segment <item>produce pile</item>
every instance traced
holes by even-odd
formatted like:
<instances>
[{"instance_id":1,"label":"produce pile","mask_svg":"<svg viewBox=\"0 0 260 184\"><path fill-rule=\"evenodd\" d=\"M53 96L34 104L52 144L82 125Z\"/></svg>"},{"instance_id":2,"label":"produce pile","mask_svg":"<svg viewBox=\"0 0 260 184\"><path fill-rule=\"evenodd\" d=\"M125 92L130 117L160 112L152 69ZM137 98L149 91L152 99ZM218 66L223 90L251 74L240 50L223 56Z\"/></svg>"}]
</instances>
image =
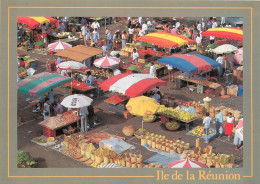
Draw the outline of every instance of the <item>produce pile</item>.
<instances>
[{"instance_id":1,"label":"produce pile","mask_svg":"<svg viewBox=\"0 0 260 184\"><path fill-rule=\"evenodd\" d=\"M168 107L168 108L163 105L160 105L160 106L157 112L158 113L170 116L175 118L179 120L188 121L192 120L196 118L196 115L194 114L177 109L171 108L173 107Z\"/></svg>"},{"instance_id":2,"label":"produce pile","mask_svg":"<svg viewBox=\"0 0 260 184\"><path fill-rule=\"evenodd\" d=\"M214 49L220 45L218 44L216 44L212 43L214 44L210 44L206 47L205 51L208 52L212 52L213 50Z\"/></svg>"},{"instance_id":3,"label":"produce pile","mask_svg":"<svg viewBox=\"0 0 260 184\"><path fill-rule=\"evenodd\" d=\"M92 87L87 85L87 84L75 81L71 82L73 83L68 83L65 85L71 87L72 85L72 88L77 89L82 91L86 91L94 88Z\"/></svg>"},{"instance_id":4,"label":"produce pile","mask_svg":"<svg viewBox=\"0 0 260 184\"><path fill-rule=\"evenodd\" d=\"M143 116L143 120L146 121L148 121L155 120L156 116L154 115L146 115L148 116Z\"/></svg>"},{"instance_id":5,"label":"produce pile","mask_svg":"<svg viewBox=\"0 0 260 184\"><path fill-rule=\"evenodd\" d=\"M99 68L101 69L95 68L95 74L96 76L100 76L106 78L110 77L109 76L109 70L107 69Z\"/></svg>"},{"instance_id":6,"label":"produce pile","mask_svg":"<svg viewBox=\"0 0 260 184\"><path fill-rule=\"evenodd\" d=\"M105 100L105 102L107 102L111 104L116 105L129 99L129 97L117 94L118 95L115 95Z\"/></svg>"},{"instance_id":7,"label":"produce pile","mask_svg":"<svg viewBox=\"0 0 260 184\"><path fill-rule=\"evenodd\" d=\"M165 125L168 130L175 129L177 130L180 126L180 123L176 122L167 122Z\"/></svg>"},{"instance_id":8,"label":"produce pile","mask_svg":"<svg viewBox=\"0 0 260 184\"><path fill-rule=\"evenodd\" d=\"M143 67L142 66L132 65L129 67L128 66L128 70L135 71L139 73L141 73L143 71Z\"/></svg>"},{"instance_id":9,"label":"produce pile","mask_svg":"<svg viewBox=\"0 0 260 184\"><path fill-rule=\"evenodd\" d=\"M202 126L198 126L194 128L190 133L194 135L199 137L204 136L205 136L204 129L204 127ZM209 134L210 134L214 133L214 130L209 130Z\"/></svg>"},{"instance_id":10,"label":"produce pile","mask_svg":"<svg viewBox=\"0 0 260 184\"><path fill-rule=\"evenodd\" d=\"M61 37L67 37L72 33L68 32L60 32L62 33L58 33L54 36Z\"/></svg>"},{"instance_id":11,"label":"produce pile","mask_svg":"<svg viewBox=\"0 0 260 184\"><path fill-rule=\"evenodd\" d=\"M157 68L155 69L159 69L164 67L162 66L157 64L153 65ZM144 66L146 67L143 67L149 69L151 65L150 63Z\"/></svg>"},{"instance_id":12,"label":"produce pile","mask_svg":"<svg viewBox=\"0 0 260 184\"><path fill-rule=\"evenodd\" d=\"M35 166L36 164L36 162L28 155L29 154L21 150L18 150L17 163L18 168L31 168Z\"/></svg>"},{"instance_id":13,"label":"produce pile","mask_svg":"<svg viewBox=\"0 0 260 184\"><path fill-rule=\"evenodd\" d=\"M141 136L149 135L149 132L147 130L140 128L135 132L134 136L135 135L137 138L141 138Z\"/></svg>"},{"instance_id":14,"label":"produce pile","mask_svg":"<svg viewBox=\"0 0 260 184\"><path fill-rule=\"evenodd\" d=\"M50 137L46 139L40 137L36 137L32 139L34 140L33 141L40 143L45 143L54 141L56 139L54 137Z\"/></svg>"}]
</instances>

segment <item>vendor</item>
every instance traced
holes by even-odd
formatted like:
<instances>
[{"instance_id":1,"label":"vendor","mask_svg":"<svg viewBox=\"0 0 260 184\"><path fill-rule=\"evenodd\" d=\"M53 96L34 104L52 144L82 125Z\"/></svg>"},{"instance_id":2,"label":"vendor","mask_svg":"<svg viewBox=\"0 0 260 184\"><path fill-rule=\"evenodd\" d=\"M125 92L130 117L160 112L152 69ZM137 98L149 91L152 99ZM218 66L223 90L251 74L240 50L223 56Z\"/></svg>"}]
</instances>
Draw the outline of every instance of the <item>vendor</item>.
<instances>
[{"instance_id":1,"label":"vendor","mask_svg":"<svg viewBox=\"0 0 260 184\"><path fill-rule=\"evenodd\" d=\"M62 108L61 104L57 103L58 102L54 102L53 106L54 108L54 112L55 116L60 116L61 117L63 112L63 108Z\"/></svg>"},{"instance_id":2,"label":"vendor","mask_svg":"<svg viewBox=\"0 0 260 184\"><path fill-rule=\"evenodd\" d=\"M20 61L19 65L20 63L20 67L24 68L25 70L25 63L23 58L21 58Z\"/></svg>"},{"instance_id":3,"label":"vendor","mask_svg":"<svg viewBox=\"0 0 260 184\"><path fill-rule=\"evenodd\" d=\"M63 60L62 60L61 56L58 56L56 64L58 64L62 63Z\"/></svg>"},{"instance_id":4,"label":"vendor","mask_svg":"<svg viewBox=\"0 0 260 184\"><path fill-rule=\"evenodd\" d=\"M43 109L44 120L45 120L50 117L50 103L49 105L50 101L49 98L46 98L44 104L43 108L44 110Z\"/></svg>"},{"instance_id":5,"label":"vendor","mask_svg":"<svg viewBox=\"0 0 260 184\"><path fill-rule=\"evenodd\" d=\"M156 68L153 62L152 61L149 72L151 76L152 75L154 77L156 77Z\"/></svg>"},{"instance_id":6,"label":"vendor","mask_svg":"<svg viewBox=\"0 0 260 184\"><path fill-rule=\"evenodd\" d=\"M139 55L136 49L133 49L133 60L134 60L133 64L136 64L138 60L139 56Z\"/></svg>"},{"instance_id":7,"label":"vendor","mask_svg":"<svg viewBox=\"0 0 260 184\"><path fill-rule=\"evenodd\" d=\"M87 71L87 78L85 82L88 86L93 86L93 76L91 75L91 71Z\"/></svg>"}]
</instances>

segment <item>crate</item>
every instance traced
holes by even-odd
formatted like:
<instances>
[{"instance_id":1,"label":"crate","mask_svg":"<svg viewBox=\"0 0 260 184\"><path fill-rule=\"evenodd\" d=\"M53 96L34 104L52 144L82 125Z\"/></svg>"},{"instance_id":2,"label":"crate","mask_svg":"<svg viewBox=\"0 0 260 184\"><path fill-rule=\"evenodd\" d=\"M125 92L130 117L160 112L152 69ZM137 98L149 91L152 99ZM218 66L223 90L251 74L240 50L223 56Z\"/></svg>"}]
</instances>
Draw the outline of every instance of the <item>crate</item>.
<instances>
[{"instance_id":1,"label":"crate","mask_svg":"<svg viewBox=\"0 0 260 184\"><path fill-rule=\"evenodd\" d=\"M141 63L146 63L147 61L147 59L138 59L138 62Z\"/></svg>"},{"instance_id":2,"label":"crate","mask_svg":"<svg viewBox=\"0 0 260 184\"><path fill-rule=\"evenodd\" d=\"M45 127L43 127L43 135L47 137L56 137L56 131L55 130L51 130Z\"/></svg>"}]
</instances>

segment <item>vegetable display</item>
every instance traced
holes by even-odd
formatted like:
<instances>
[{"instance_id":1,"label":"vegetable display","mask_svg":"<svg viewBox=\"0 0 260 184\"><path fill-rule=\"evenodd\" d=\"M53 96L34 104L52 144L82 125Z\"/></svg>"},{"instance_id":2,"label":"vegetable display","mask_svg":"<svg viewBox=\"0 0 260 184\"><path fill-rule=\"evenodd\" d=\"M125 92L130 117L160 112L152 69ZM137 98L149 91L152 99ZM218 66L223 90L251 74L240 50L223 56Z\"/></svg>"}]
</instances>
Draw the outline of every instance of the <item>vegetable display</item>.
<instances>
[{"instance_id":1,"label":"vegetable display","mask_svg":"<svg viewBox=\"0 0 260 184\"><path fill-rule=\"evenodd\" d=\"M105 100L105 102L107 102L111 104L116 105L129 99L129 97L121 95L115 95Z\"/></svg>"},{"instance_id":2,"label":"vegetable display","mask_svg":"<svg viewBox=\"0 0 260 184\"><path fill-rule=\"evenodd\" d=\"M35 166L36 164L36 162L28 155L29 154L21 150L18 150L17 164L18 168L31 168Z\"/></svg>"}]
</instances>

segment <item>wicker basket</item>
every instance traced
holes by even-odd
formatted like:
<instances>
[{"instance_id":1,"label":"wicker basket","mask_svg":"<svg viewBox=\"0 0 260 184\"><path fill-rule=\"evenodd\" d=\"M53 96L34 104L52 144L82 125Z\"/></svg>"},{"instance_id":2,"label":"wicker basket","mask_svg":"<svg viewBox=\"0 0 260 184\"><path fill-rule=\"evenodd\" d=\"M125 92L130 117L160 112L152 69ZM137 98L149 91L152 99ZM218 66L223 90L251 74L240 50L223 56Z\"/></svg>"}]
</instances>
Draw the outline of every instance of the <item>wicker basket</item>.
<instances>
[{"instance_id":1,"label":"wicker basket","mask_svg":"<svg viewBox=\"0 0 260 184\"><path fill-rule=\"evenodd\" d=\"M148 119L148 120L143 118L143 122L147 123L151 123L155 121L156 117L155 115L153 118L154 119Z\"/></svg>"},{"instance_id":2,"label":"wicker basket","mask_svg":"<svg viewBox=\"0 0 260 184\"><path fill-rule=\"evenodd\" d=\"M180 128L181 124L179 122L177 127L169 127L167 123L165 125L167 129L168 130L175 131L173 130L178 130Z\"/></svg>"}]
</instances>

